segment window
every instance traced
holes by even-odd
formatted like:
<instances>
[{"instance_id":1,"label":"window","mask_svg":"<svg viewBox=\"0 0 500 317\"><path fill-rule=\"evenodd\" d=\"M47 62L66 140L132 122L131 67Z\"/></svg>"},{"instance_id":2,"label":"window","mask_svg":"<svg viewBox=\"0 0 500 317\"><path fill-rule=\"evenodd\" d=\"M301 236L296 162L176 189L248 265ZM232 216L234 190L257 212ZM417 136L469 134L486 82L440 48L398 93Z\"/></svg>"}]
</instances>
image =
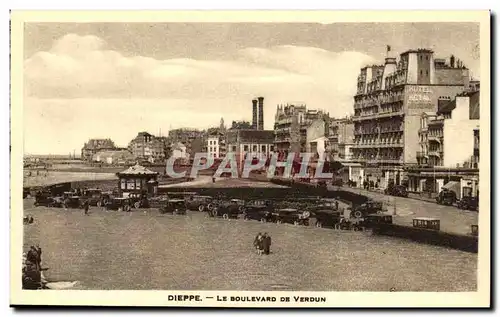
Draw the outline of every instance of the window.
<instances>
[{"instance_id":1,"label":"window","mask_svg":"<svg viewBox=\"0 0 500 317\"><path fill-rule=\"evenodd\" d=\"M232 151L235 152L236 152L237 148L234 144L232 147Z\"/></svg>"},{"instance_id":2,"label":"window","mask_svg":"<svg viewBox=\"0 0 500 317\"><path fill-rule=\"evenodd\" d=\"M420 75L423 75L423 71L421 69L420 71Z\"/></svg>"},{"instance_id":3,"label":"window","mask_svg":"<svg viewBox=\"0 0 500 317\"><path fill-rule=\"evenodd\" d=\"M249 148L249 146L248 145L244 145L244 151L247 152Z\"/></svg>"},{"instance_id":4,"label":"window","mask_svg":"<svg viewBox=\"0 0 500 317\"><path fill-rule=\"evenodd\" d=\"M427 69L426 72L426 76L430 75L429 74Z\"/></svg>"},{"instance_id":5,"label":"window","mask_svg":"<svg viewBox=\"0 0 500 317\"><path fill-rule=\"evenodd\" d=\"M253 152L257 152L258 150L257 145L254 145L253 148Z\"/></svg>"},{"instance_id":6,"label":"window","mask_svg":"<svg viewBox=\"0 0 500 317\"><path fill-rule=\"evenodd\" d=\"M429 60L429 56L426 56L426 60Z\"/></svg>"},{"instance_id":7,"label":"window","mask_svg":"<svg viewBox=\"0 0 500 317\"><path fill-rule=\"evenodd\" d=\"M266 147L267 146L263 145L261 147L261 152L266 152Z\"/></svg>"}]
</instances>

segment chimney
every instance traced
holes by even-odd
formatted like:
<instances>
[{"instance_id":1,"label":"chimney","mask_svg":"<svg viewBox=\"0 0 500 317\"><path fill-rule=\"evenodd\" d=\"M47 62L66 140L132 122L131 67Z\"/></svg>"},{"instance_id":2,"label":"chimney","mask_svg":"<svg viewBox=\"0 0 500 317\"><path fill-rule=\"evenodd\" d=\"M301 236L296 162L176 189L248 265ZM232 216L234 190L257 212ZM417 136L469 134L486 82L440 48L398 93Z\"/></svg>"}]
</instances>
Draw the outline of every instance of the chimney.
<instances>
[{"instance_id":1,"label":"chimney","mask_svg":"<svg viewBox=\"0 0 500 317\"><path fill-rule=\"evenodd\" d=\"M258 122L257 129L260 130L264 130L264 123L263 104L264 98L262 97L258 97Z\"/></svg>"},{"instance_id":2,"label":"chimney","mask_svg":"<svg viewBox=\"0 0 500 317\"><path fill-rule=\"evenodd\" d=\"M258 101L257 99L253 99L252 102L253 107L252 126L253 129L257 129L257 116L258 112L257 109L258 105Z\"/></svg>"}]
</instances>

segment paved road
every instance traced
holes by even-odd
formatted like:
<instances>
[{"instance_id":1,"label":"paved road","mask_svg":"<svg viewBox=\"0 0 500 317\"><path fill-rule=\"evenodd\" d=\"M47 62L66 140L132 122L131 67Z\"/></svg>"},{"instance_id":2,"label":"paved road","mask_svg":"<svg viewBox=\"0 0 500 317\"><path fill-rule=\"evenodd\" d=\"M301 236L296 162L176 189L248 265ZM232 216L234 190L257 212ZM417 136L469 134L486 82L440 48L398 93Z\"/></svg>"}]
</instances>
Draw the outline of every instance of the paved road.
<instances>
[{"instance_id":1,"label":"paved road","mask_svg":"<svg viewBox=\"0 0 500 317\"><path fill-rule=\"evenodd\" d=\"M398 291L475 291L477 276L477 254L469 253L387 237L372 236L365 232L337 231L329 229L250 221L207 218L204 213L190 212L185 216L160 215L156 209L144 212L104 212L92 206L88 217L80 210L65 210L54 208L32 207L32 200L25 199L25 213L34 215L34 224L24 226L24 250L37 243L43 248L43 266L51 268L45 273L49 281L78 281L76 289L97 289L150 290L154 289L268 291L386 291L393 287ZM268 232L272 237L272 255L259 257L251 245L257 232Z\"/></svg>"},{"instance_id":2,"label":"paved road","mask_svg":"<svg viewBox=\"0 0 500 317\"><path fill-rule=\"evenodd\" d=\"M364 195L383 202L388 206L388 211L393 214L395 208L396 212L394 219L394 223L405 225L412 225L412 219L418 217L429 217L441 219L441 230L447 232L461 234L469 234L471 231L471 225L478 225L478 213L473 211L466 211L450 206L445 206L430 202L409 198L395 197L359 189L346 187L342 187L342 190L346 190Z\"/></svg>"}]
</instances>

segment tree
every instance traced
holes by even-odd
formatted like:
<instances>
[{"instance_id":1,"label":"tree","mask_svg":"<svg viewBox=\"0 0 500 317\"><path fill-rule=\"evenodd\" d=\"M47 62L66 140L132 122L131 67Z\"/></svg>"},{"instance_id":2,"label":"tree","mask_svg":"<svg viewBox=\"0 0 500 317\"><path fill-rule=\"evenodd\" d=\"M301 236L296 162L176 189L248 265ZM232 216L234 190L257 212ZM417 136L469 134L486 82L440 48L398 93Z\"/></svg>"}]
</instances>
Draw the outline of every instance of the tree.
<instances>
[{"instance_id":1,"label":"tree","mask_svg":"<svg viewBox=\"0 0 500 317\"><path fill-rule=\"evenodd\" d=\"M233 121L232 124L231 129L252 129L252 126L250 122L242 120L243 121Z\"/></svg>"}]
</instances>

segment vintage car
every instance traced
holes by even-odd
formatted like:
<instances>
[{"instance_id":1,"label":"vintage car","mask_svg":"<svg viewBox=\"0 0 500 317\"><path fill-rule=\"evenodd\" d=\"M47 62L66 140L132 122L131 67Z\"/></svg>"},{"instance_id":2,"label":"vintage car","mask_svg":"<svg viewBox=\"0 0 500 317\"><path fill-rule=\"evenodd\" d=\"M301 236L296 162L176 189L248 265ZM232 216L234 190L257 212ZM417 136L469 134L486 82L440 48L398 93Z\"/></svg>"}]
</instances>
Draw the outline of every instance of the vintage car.
<instances>
[{"instance_id":1,"label":"vintage car","mask_svg":"<svg viewBox=\"0 0 500 317\"><path fill-rule=\"evenodd\" d=\"M82 208L83 201L81 200L80 196L68 195L69 196L65 196L64 199L62 206L64 208Z\"/></svg>"},{"instance_id":2,"label":"vintage car","mask_svg":"<svg viewBox=\"0 0 500 317\"><path fill-rule=\"evenodd\" d=\"M148 199L149 208L160 208L165 205L170 200L176 199L184 202L184 199L174 198L169 198L171 197L164 195L159 196L151 197L152 198Z\"/></svg>"},{"instance_id":3,"label":"vintage car","mask_svg":"<svg viewBox=\"0 0 500 317\"><path fill-rule=\"evenodd\" d=\"M310 206L306 209L314 213L317 210L327 210L336 211L340 208L339 206L339 202L335 200L331 200L323 199L325 200L320 200L315 204L311 206Z\"/></svg>"},{"instance_id":4,"label":"vintage car","mask_svg":"<svg viewBox=\"0 0 500 317\"><path fill-rule=\"evenodd\" d=\"M458 208L466 210L477 211L478 211L478 199L477 197L465 196L462 199L457 202L457 204Z\"/></svg>"},{"instance_id":5,"label":"vintage car","mask_svg":"<svg viewBox=\"0 0 500 317\"><path fill-rule=\"evenodd\" d=\"M311 212L315 219L316 219L315 226L319 228L326 227L331 228L335 228L335 225L339 224L342 217L342 211L339 211L333 208L318 208Z\"/></svg>"},{"instance_id":6,"label":"vintage car","mask_svg":"<svg viewBox=\"0 0 500 317\"><path fill-rule=\"evenodd\" d=\"M214 200L214 198L210 196L197 195L193 195L186 198L186 205L187 209L192 210L197 210L201 212L211 208L211 204Z\"/></svg>"},{"instance_id":7,"label":"vintage car","mask_svg":"<svg viewBox=\"0 0 500 317\"><path fill-rule=\"evenodd\" d=\"M131 210L131 203L130 199L126 198L118 197L113 197L107 202L105 206L104 206L106 210L110 210L125 211L127 212Z\"/></svg>"},{"instance_id":8,"label":"vintage car","mask_svg":"<svg viewBox=\"0 0 500 317\"><path fill-rule=\"evenodd\" d=\"M436 202L439 204L443 205L447 205L451 206L454 205L457 199L456 197L456 193L453 191L444 189L444 190L441 191L436 198Z\"/></svg>"},{"instance_id":9,"label":"vintage car","mask_svg":"<svg viewBox=\"0 0 500 317\"><path fill-rule=\"evenodd\" d=\"M56 201L55 197L52 197L51 193L47 192L41 192L41 191L36 193L35 198L34 206L36 206L57 207L60 202Z\"/></svg>"},{"instance_id":10,"label":"vintage car","mask_svg":"<svg viewBox=\"0 0 500 317\"><path fill-rule=\"evenodd\" d=\"M364 218L369 215L379 213L383 211L383 204L380 202L379 202L371 200L359 205L355 205L347 208L351 211L351 216L355 218Z\"/></svg>"},{"instance_id":11,"label":"vintage car","mask_svg":"<svg viewBox=\"0 0 500 317\"><path fill-rule=\"evenodd\" d=\"M111 192L103 192L102 190L98 189L84 189L81 193L81 198L82 200L86 200L88 201L90 206L95 206L100 207L105 205L106 201L110 199L112 195Z\"/></svg>"},{"instance_id":12,"label":"vintage car","mask_svg":"<svg viewBox=\"0 0 500 317\"><path fill-rule=\"evenodd\" d=\"M374 227L379 224L391 224L393 223L393 219L392 215L378 214L371 214L366 217L364 224L367 227Z\"/></svg>"},{"instance_id":13,"label":"vintage car","mask_svg":"<svg viewBox=\"0 0 500 317\"><path fill-rule=\"evenodd\" d=\"M208 215L211 217L221 217L225 219L237 219L240 213L240 207L237 203L236 201L231 201L227 202L218 204L213 208L212 209L208 209Z\"/></svg>"},{"instance_id":14,"label":"vintage car","mask_svg":"<svg viewBox=\"0 0 500 317\"><path fill-rule=\"evenodd\" d=\"M244 220L248 220L252 219L254 220L258 220L262 222L273 222L275 221L275 217L272 206L263 204L262 205L256 204L254 205L246 205L243 210L242 215Z\"/></svg>"},{"instance_id":15,"label":"vintage car","mask_svg":"<svg viewBox=\"0 0 500 317\"><path fill-rule=\"evenodd\" d=\"M165 201L164 205L159 208L159 212L162 214L171 213L169 214L180 215L185 215L187 210L184 199L177 199L173 198L166 201Z\"/></svg>"},{"instance_id":16,"label":"vintage car","mask_svg":"<svg viewBox=\"0 0 500 317\"><path fill-rule=\"evenodd\" d=\"M149 208L149 204L147 194L145 193L130 193L128 197L130 200L132 208L133 207L137 209L140 208Z\"/></svg>"},{"instance_id":17,"label":"vintage car","mask_svg":"<svg viewBox=\"0 0 500 317\"><path fill-rule=\"evenodd\" d=\"M276 217L276 221L278 224L283 223L291 223L295 225L302 225L309 226L309 220L311 213L307 210L302 212L297 209L287 208L283 209L280 209L275 211Z\"/></svg>"},{"instance_id":18,"label":"vintage car","mask_svg":"<svg viewBox=\"0 0 500 317\"><path fill-rule=\"evenodd\" d=\"M384 190L384 194L393 196L402 197L408 197L407 187L406 189L406 187L402 185L397 185L391 184Z\"/></svg>"}]
</instances>

